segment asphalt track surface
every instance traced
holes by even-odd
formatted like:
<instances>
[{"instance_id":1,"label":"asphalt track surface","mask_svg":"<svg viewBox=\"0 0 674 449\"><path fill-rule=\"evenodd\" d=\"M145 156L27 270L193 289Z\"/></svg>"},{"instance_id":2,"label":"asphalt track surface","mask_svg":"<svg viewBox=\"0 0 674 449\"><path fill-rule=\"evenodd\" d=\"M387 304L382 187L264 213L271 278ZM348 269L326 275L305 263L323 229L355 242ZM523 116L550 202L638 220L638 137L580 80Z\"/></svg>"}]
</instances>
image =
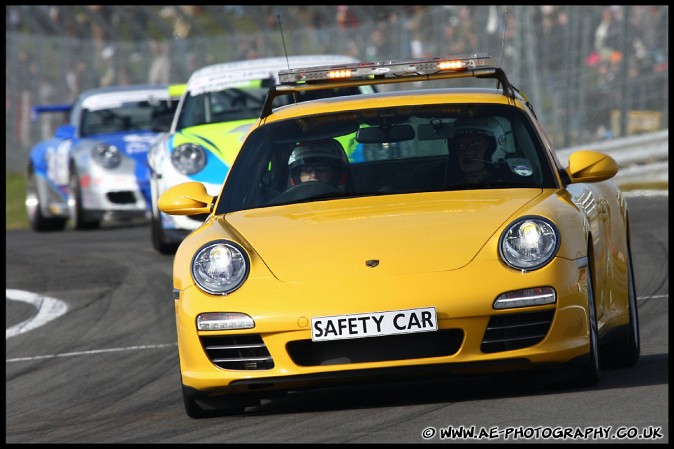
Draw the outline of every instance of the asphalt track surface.
<instances>
[{"instance_id":1,"label":"asphalt track surface","mask_svg":"<svg viewBox=\"0 0 674 449\"><path fill-rule=\"evenodd\" d=\"M160 255L151 248L149 226L111 226L88 232L35 233L27 230L6 232L7 295L6 306L6 443L446 443L460 440L440 437L443 429L483 431L483 439L462 442L609 442L668 443L668 196L629 196L641 333L642 355L636 368L604 370L599 386L582 389L550 387L537 373L507 377L486 376L456 379L422 379L412 382L328 388L294 393L248 410L242 415L193 420L185 415L181 397L171 281L172 257ZM500 437L490 441L485 435Z\"/></svg>"}]
</instances>

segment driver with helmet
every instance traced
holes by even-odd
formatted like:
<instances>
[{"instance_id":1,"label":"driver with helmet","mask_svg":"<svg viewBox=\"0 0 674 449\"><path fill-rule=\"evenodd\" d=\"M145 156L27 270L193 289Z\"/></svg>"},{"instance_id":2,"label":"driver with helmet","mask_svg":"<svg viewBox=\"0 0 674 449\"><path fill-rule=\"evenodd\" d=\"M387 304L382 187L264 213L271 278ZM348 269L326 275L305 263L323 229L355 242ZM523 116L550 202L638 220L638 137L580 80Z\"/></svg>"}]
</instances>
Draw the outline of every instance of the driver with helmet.
<instances>
[{"instance_id":1,"label":"driver with helmet","mask_svg":"<svg viewBox=\"0 0 674 449\"><path fill-rule=\"evenodd\" d=\"M477 183L496 179L499 165L505 156L507 139L500 124L494 118L472 118L470 119L458 119L454 126L455 131L454 138L451 145L457 158L458 165L465 182L472 183Z\"/></svg>"},{"instance_id":2,"label":"driver with helmet","mask_svg":"<svg viewBox=\"0 0 674 449\"><path fill-rule=\"evenodd\" d=\"M305 182L318 181L329 184L335 187L344 187L346 183L347 171L347 161L346 156L340 144L336 141L332 139L326 139L328 140L300 142L293 151L290 156L288 162L290 174L290 182L292 186Z\"/></svg>"}]
</instances>

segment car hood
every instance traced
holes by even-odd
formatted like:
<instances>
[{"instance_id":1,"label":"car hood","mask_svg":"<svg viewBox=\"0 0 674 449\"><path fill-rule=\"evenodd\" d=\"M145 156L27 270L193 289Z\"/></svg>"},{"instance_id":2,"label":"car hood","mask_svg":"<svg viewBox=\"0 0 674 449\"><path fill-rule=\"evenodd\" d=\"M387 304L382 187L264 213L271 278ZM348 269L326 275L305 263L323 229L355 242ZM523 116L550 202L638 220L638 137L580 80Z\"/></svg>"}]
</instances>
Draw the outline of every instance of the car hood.
<instances>
[{"instance_id":1,"label":"car hood","mask_svg":"<svg viewBox=\"0 0 674 449\"><path fill-rule=\"evenodd\" d=\"M169 147L171 152L180 145L188 142L198 144L208 151L206 166L197 173L189 175L192 180L209 184L221 184L226 176L243 143L245 138L256 119L243 120L200 125L186 128L174 134L169 141Z\"/></svg>"},{"instance_id":2,"label":"car hood","mask_svg":"<svg viewBox=\"0 0 674 449\"><path fill-rule=\"evenodd\" d=\"M226 219L250 244L277 278L289 282L302 282L340 278L352 279L363 276L445 271L458 269L469 263L494 234L511 216L541 193L542 189L514 189L453 192L435 192L400 195L393 195L314 202L265 208L227 214ZM378 270L372 270L365 265L370 260L378 261Z\"/></svg>"},{"instance_id":3,"label":"car hood","mask_svg":"<svg viewBox=\"0 0 674 449\"><path fill-rule=\"evenodd\" d=\"M173 143L174 147L187 141L199 144L215 155L229 167L233 162L245 138L256 119L248 119L229 122L225 122L202 125L186 128L177 133Z\"/></svg>"}]
</instances>

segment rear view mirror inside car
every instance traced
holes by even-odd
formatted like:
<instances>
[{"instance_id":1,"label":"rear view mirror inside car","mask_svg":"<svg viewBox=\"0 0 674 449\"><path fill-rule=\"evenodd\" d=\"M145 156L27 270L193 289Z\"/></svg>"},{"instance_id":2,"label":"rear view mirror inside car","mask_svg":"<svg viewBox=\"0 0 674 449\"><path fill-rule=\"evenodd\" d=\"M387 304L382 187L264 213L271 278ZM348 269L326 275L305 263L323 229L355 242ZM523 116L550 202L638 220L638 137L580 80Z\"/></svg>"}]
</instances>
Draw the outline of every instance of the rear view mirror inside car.
<instances>
[{"instance_id":1,"label":"rear view mirror inside car","mask_svg":"<svg viewBox=\"0 0 674 449\"><path fill-rule=\"evenodd\" d=\"M436 123L432 122L429 124L420 124L418 127L418 140L429 140L448 139L454 137L454 128L452 124L446 123Z\"/></svg>"},{"instance_id":2,"label":"rear view mirror inside car","mask_svg":"<svg viewBox=\"0 0 674 449\"><path fill-rule=\"evenodd\" d=\"M410 125L382 125L359 129L355 140L360 143L376 143L397 142L414 139L415 135L414 128Z\"/></svg>"}]
</instances>

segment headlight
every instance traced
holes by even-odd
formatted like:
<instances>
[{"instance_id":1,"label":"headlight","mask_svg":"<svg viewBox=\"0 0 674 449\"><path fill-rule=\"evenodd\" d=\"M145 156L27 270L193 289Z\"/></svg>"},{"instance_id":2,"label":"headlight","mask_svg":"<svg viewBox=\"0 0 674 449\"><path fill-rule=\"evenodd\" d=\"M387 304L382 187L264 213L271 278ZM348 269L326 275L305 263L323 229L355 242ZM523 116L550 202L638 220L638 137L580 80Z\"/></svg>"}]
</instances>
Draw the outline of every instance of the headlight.
<instances>
[{"instance_id":1,"label":"headlight","mask_svg":"<svg viewBox=\"0 0 674 449\"><path fill-rule=\"evenodd\" d=\"M192 262L192 276L198 286L206 292L217 295L225 295L239 288L246 279L249 272L249 260L245 251L236 243L223 240L209 243L201 248L196 254Z\"/></svg>"},{"instance_id":2,"label":"headlight","mask_svg":"<svg viewBox=\"0 0 674 449\"><path fill-rule=\"evenodd\" d=\"M121 164L122 156L116 146L99 143L92 148L91 153L92 159L101 166L107 169L112 169L117 167Z\"/></svg>"},{"instance_id":3,"label":"headlight","mask_svg":"<svg viewBox=\"0 0 674 449\"><path fill-rule=\"evenodd\" d=\"M542 217L523 217L514 222L506 228L501 236L499 244L499 253L504 262L514 268L521 270L533 270L541 268L555 256L560 244L560 235L553 223Z\"/></svg>"},{"instance_id":4,"label":"headlight","mask_svg":"<svg viewBox=\"0 0 674 449\"><path fill-rule=\"evenodd\" d=\"M179 173L186 175L190 175L198 172L204 168L207 160L206 153L202 147L193 143L184 143L175 148L171 156L171 161Z\"/></svg>"}]
</instances>

